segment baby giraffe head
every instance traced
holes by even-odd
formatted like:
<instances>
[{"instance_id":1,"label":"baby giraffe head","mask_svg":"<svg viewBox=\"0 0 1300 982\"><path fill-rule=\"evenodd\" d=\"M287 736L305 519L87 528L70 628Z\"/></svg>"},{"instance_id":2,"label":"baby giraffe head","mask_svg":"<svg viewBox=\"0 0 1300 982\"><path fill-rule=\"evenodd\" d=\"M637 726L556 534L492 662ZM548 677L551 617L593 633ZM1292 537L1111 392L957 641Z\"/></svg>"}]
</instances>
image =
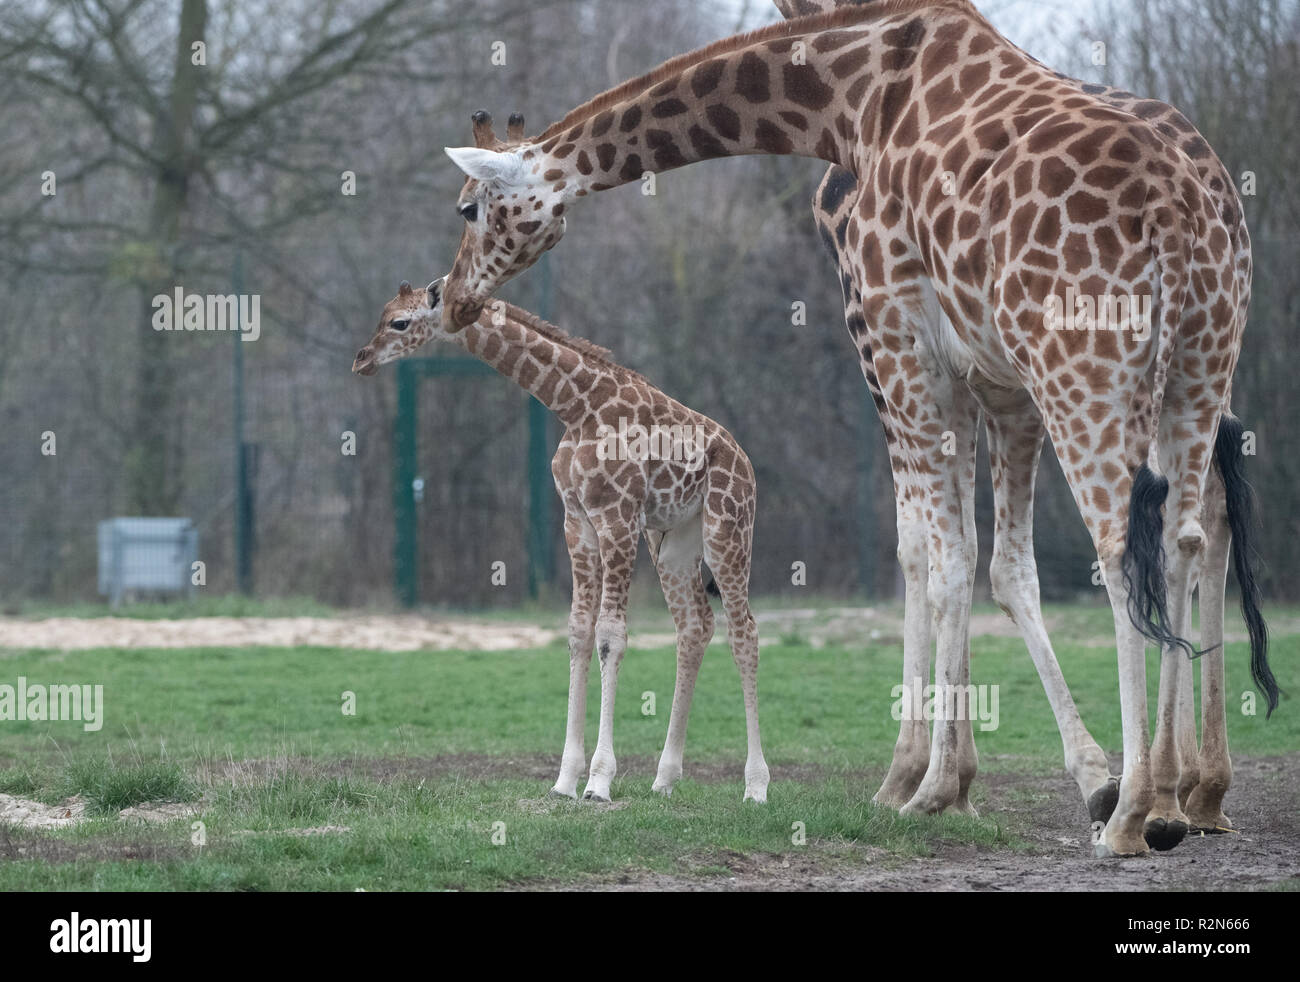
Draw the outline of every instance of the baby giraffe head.
<instances>
[{"instance_id":1,"label":"baby giraffe head","mask_svg":"<svg viewBox=\"0 0 1300 982\"><path fill-rule=\"evenodd\" d=\"M376 333L370 342L357 353L352 369L354 373L366 376L375 375L380 366L409 354L430 340L447 337L442 325L443 312L441 294L445 278L433 281L424 289L413 289L407 280L401 283L398 294L385 305Z\"/></svg>"},{"instance_id":2,"label":"baby giraffe head","mask_svg":"<svg viewBox=\"0 0 1300 982\"><path fill-rule=\"evenodd\" d=\"M461 241L446 287L444 301L448 319L461 328L474 321L490 297L502 285L534 264L541 255L559 241L565 230L564 212L567 202L564 183L541 173L542 152L523 138L523 117L516 113L510 117L506 143L498 140L492 132L490 115L481 110L473 115L475 147L445 148L448 155L467 176L455 206L465 223Z\"/></svg>"}]
</instances>

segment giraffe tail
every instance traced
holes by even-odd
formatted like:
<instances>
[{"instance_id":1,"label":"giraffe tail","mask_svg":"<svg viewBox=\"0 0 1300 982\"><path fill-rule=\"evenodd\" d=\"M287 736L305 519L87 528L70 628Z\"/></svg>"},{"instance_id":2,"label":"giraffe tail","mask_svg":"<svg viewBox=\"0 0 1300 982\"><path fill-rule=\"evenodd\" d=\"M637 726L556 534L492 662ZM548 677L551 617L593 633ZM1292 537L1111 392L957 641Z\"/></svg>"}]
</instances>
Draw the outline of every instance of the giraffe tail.
<instances>
[{"instance_id":1,"label":"giraffe tail","mask_svg":"<svg viewBox=\"0 0 1300 982\"><path fill-rule=\"evenodd\" d=\"M721 598L721 592L712 573L707 567L701 564L701 568L704 575L704 583L706 595Z\"/></svg>"},{"instance_id":2,"label":"giraffe tail","mask_svg":"<svg viewBox=\"0 0 1300 982\"><path fill-rule=\"evenodd\" d=\"M1254 493L1244 474L1244 454L1242 450L1243 423L1226 411L1220 420L1216 438L1213 461L1224 483L1227 518L1232 544L1232 564L1241 595L1240 603L1250 642L1251 652L1251 674L1257 688L1267 699L1267 719L1278 704L1280 690L1267 659L1268 630L1260 609L1261 594L1256 575L1254 540L1256 525Z\"/></svg>"},{"instance_id":3,"label":"giraffe tail","mask_svg":"<svg viewBox=\"0 0 1300 982\"><path fill-rule=\"evenodd\" d=\"M1189 641L1175 634L1169 620L1166 575L1166 559L1163 545L1164 507L1170 488L1169 477L1155 472L1149 463L1143 463L1133 476L1123 559L1123 580L1128 596L1129 620L1143 636L1161 646L1183 648L1191 658L1201 654ZM1173 209L1167 198L1147 214L1147 234L1150 241L1161 243L1156 252L1157 283L1161 284L1158 338L1151 385L1152 405L1151 450L1157 442L1164 396L1189 285L1188 266L1192 237L1182 214L1175 214L1171 223L1168 212ZM1176 282L1170 288L1163 288L1164 274L1173 272ZM1175 227L1174 235L1166 235L1164 228Z\"/></svg>"},{"instance_id":4,"label":"giraffe tail","mask_svg":"<svg viewBox=\"0 0 1300 982\"><path fill-rule=\"evenodd\" d=\"M1162 509L1168 493L1169 481L1143 464L1133 476L1123 562L1123 578L1128 597L1128 610L1130 621L1144 637L1164 647L1182 647L1194 658L1198 653L1189 641L1174 634L1169 624L1163 541L1163 522Z\"/></svg>"}]
</instances>

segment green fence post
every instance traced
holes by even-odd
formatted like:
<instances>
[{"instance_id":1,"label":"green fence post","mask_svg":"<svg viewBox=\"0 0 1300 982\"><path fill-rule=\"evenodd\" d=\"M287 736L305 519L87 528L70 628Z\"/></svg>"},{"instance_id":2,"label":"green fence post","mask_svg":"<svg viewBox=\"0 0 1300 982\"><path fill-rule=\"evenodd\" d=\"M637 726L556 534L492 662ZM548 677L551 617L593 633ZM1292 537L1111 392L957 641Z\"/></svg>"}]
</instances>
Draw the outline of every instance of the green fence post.
<instances>
[{"instance_id":1,"label":"green fence post","mask_svg":"<svg viewBox=\"0 0 1300 982\"><path fill-rule=\"evenodd\" d=\"M396 596L403 606L414 607L418 597L418 534L414 488L416 456L416 408L418 379L413 361L397 362L397 406L393 424L394 483L393 488L394 528L394 583Z\"/></svg>"},{"instance_id":2,"label":"green fence post","mask_svg":"<svg viewBox=\"0 0 1300 982\"><path fill-rule=\"evenodd\" d=\"M249 483L249 451L244 439L245 425L244 334L238 330L233 332L233 411L235 487L234 548L236 588L240 594L247 596L252 594L252 566L253 532L252 499ZM236 250L232 268L232 289L237 298L244 293L244 275L242 253Z\"/></svg>"}]
</instances>

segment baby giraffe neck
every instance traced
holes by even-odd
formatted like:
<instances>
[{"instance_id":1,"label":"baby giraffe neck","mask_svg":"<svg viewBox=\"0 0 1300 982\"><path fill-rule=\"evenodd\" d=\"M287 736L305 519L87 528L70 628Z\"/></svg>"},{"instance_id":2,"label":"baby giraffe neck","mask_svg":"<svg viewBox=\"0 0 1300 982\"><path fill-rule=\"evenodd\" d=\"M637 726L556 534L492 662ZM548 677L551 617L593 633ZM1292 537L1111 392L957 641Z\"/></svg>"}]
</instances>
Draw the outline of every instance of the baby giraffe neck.
<instances>
[{"instance_id":1,"label":"baby giraffe neck","mask_svg":"<svg viewBox=\"0 0 1300 982\"><path fill-rule=\"evenodd\" d=\"M584 393L590 392L602 379L608 378L617 386L614 370L584 353L569 339L558 333L553 338L532 325L527 314L509 304L495 301L482 311L478 319L452 337L467 351L535 397L567 425L578 421L588 411Z\"/></svg>"}]
</instances>

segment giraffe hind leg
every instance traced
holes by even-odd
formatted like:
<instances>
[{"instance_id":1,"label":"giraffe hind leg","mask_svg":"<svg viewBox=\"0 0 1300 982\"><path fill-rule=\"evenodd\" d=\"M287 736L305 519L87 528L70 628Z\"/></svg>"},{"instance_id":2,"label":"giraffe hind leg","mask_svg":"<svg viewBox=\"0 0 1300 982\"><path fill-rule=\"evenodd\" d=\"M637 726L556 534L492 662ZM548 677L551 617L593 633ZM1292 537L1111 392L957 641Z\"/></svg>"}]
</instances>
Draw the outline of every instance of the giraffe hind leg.
<instances>
[{"instance_id":1,"label":"giraffe hind leg","mask_svg":"<svg viewBox=\"0 0 1300 982\"><path fill-rule=\"evenodd\" d=\"M652 789L669 796L682 774L685 739L692 700L699 669L714 629L713 616L701 576L700 563L703 552L702 523L698 516L667 533L659 540L655 555L656 566L665 598L673 617L676 630L677 663L675 688L665 744Z\"/></svg>"},{"instance_id":2,"label":"giraffe hind leg","mask_svg":"<svg viewBox=\"0 0 1300 982\"><path fill-rule=\"evenodd\" d=\"M1119 780L1110 775L1107 757L1083 723L1062 673L1043 620L1033 541L1033 504L1036 473L1045 434L1040 415L1025 392L1008 399L1004 393L998 406L985 399L985 417L994 490L995 530L990 576L994 600L1019 628L1055 716L1063 745L1065 764L1083 798L1091 822L1107 822L1119 798Z\"/></svg>"},{"instance_id":3,"label":"giraffe hind leg","mask_svg":"<svg viewBox=\"0 0 1300 982\"><path fill-rule=\"evenodd\" d=\"M742 469L749 476L731 474L730 480L716 486L730 488L729 492L718 492L711 487L705 498L703 521L703 555L719 589L728 625L728 642L740 677L746 717L747 753L744 771L745 785L743 800L766 803L770 774L762 751L758 715L757 676L759 661L758 631L748 600L755 501L751 471L746 460ZM725 493L731 496L731 501L720 500Z\"/></svg>"}]
</instances>

